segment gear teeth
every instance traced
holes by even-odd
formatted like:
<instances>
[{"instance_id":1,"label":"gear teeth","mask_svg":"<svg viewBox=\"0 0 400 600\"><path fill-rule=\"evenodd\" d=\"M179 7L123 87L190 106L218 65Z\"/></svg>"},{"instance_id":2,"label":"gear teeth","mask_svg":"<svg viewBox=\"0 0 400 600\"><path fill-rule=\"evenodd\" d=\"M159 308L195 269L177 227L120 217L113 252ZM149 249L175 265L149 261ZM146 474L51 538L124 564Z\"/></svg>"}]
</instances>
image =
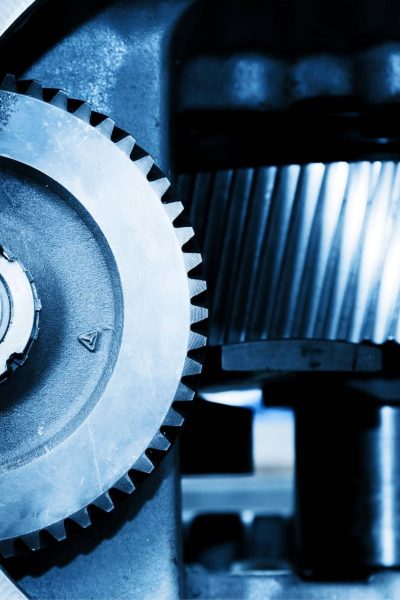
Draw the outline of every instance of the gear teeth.
<instances>
[{"instance_id":1,"label":"gear teeth","mask_svg":"<svg viewBox=\"0 0 400 600\"><path fill-rule=\"evenodd\" d=\"M130 157L131 154L135 146L135 140L132 136L127 134L127 135L115 143L121 151Z\"/></svg>"},{"instance_id":2,"label":"gear teeth","mask_svg":"<svg viewBox=\"0 0 400 600\"><path fill-rule=\"evenodd\" d=\"M163 423L163 426L168 427L181 427L184 421L184 417L180 414L173 408L171 408L168 413Z\"/></svg>"},{"instance_id":3,"label":"gear teeth","mask_svg":"<svg viewBox=\"0 0 400 600\"><path fill-rule=\"evenodd\" d=\"M113 485L113 488L117 489L117 490L126 494L129 495L134 492L136 488L128 474L125 474L122 478Z\"/></svg>"},{"instance_id":4,"label":"gear teeth","mask_svg":"<svg viewBox=\"0 0 400 600\"><path fill-rule=\"evenodd\" d=\"M192 228L190 227L179 227L174 229L178 239L181 246L182 247L190 240L194 237L194 233Z\"/></svg>"},{"instance_id":5,"label":"gear teeth","mask_svg":"<svg viewBox=\"0 0 400 600\"><path fill-rule=\"evenodd\" d=\"M177 201L176 202L172 202L167 204L164 204L164 208L171 222L172 223L173 223L183 210L183 206L181 202Z\"/></svg>"},{"instance_id":6,"label":"gear teeth","mask_svg":"<svg viewBox=\"0 0 400 600\"><path fill-rule=\"evenodd\" d=\"M46 528L46 530L56 541L60 541L64 540L67 536L64 521L60 521Z\"/></svg>"},{"instance_id":7,"label":"gear teeth","mask_svg":"<svg viewBox=\"0 0 400 600\"><path fill-rule=\"evenodd\" d=\"M106 492L100 496L94 501L91 504L95 506L104 512L108 513L111 512L114 508L114 504L108 492Z\"/></svg>"},{"instance_id":8,"label":"gear teeth","mask_svg":"<svg viewBox=\"0 0 400 600\"><path fill-rule=\"evenodd\" d=\"M194 237L193 231L185 217L181 202L175 200L168 194L163 200L163 207L175 229L177 237L181 245L185 269L188 276L188 283L191 302L191 329L188 349L181 380L178 385L172 405L163 423L146 450L132 466L132 475L140 482L154 470L155 466L171 446L171 441L176 435L178 429L184 424L184 404L193 400L195 391L198 385L201 368L199 357L206 344L206 337L202 334L206 327L208 312L197 300L205 293L206 287L201 271L197 275L197 269L202 263L201 254L192 251L193 244L188 242ZM21 82L20 89L15 76L6 75L0 85L3 90L18 93L22 93L43 100L56 107L67 111L90 125L114 143L136 166L147 178L157 196L161 199L170 187L170 183L154 165L153 159L137 146L134 138L116 127L113 120L94 111L87 102L72 99L62 90L44 89L38 81ZM96 508L109 514L115 507L109 492L105 492L90 504L62 521L52 524L43 530L12 539L0 540L0 555L7 558L27 549L36 550L50 539L60 541L69 537L69 528L74 524L84 529L92 525L91 510L95 512ZM111 493L115 490L129 495L135 491L136 486L128 472L111 487ZM40 311L41 305L37 304L35 310Z\"/></svg>"},{"instance_id":9,"label":"gear teeth","mask_svg":"<svg viewBox=\"0 0 400 600\"><path fill-rule=\"evenodd\" d=\"M67 93L62 90L58 90L54 96L51 99L49 103L61 109L66 111L67 110L68 102L68 97Z\"/></svg>"},{"instance_id":10,"label":"gear teeth","mask_svg":"<svg viewBox=\"0 0 400 600\"><path fill-rule=\"evenodd\" d=\"M192 304L191 310L192 324L191 329L196 332L200 326L203 331L208 330L208 310L202 306Z\"/></svg>"},{"instance_id":11,"label":"gear teeth","mask_svg":"<svg viewBox=\"0 0 400 600\"><path fill-rule=\"evenodd\" d=\"M151 443L150 444L150 448L154 450L157 450L162 452L166 452L170 449L171 444L167 438L159 431L154 437Z\"/></svg>"},{"instance_id":12,"label":"gear teeth","mask_svg":"<svg viewBox=\"0 0 400 600\"><path fill-rule=\"evenodd\" d=\"M192 299L204 292L206 291L207 287L206 283L204 280L194 279L189 279L189 290L190 298Z\"/></svg>"},{"instance_id":13,"label":"gear teeth","mask_svg":"<svg viewBox=\"0 0 400 600\"><path fill-rule=\"evenodd\" d=\"M202 369L202 365L198 361L188 357L185 362L183 372L183 377L191 376L196 375L200 373Z\"/></svg>"},{"instance_id":14,"label":"gear teeth","mask_svg":"<svg viewBox=\"0 0 400 600\"><path fill-rule=\"evenodd\" d=\"M174 400L176 402L187 402L192 400L194 395L194 391L182 382L180 382L177 389Z\"/></svg>"},{"instance_id":15,"label":"gear teeth","mask_svg":"<svg viewBox=\"0 0 400 600\"><path fill-rule=\"evenodd\" d=\"M111 139L112 133L114 129L115 126L115 122L111 119L107 117L102 121L95 126L95 129L102 133L105 136Z\"/></svg>"},{"instance_id":16,"label":"gear teeth","mask_svg":"<svg viewBox=\"0 0 400 600\"><path fill-rule=\"evenodd\" d=\"M165 177L160 178L150 182L151 186L159 197L162 198L169 188L170 184L169 180Z\"/></svg>"},{"instance_id":17,"label":"gear teeth","mask_svg":"<svg viewBox=\"0 0 400 600\"><path fill-rule=\"evenodd\" d=\"M7 73L1 82L0 86L4 91L17 92L17 81L15 76Z\"/></svg>"},{"instance_id":18,"label":"gear teeth","mask_svg":"<svg viewBox=\"0 0 400 600\"><path fill-rule=\"evenodd\" d=\"M88 511L87 507L84 507L84 508L70 516L69 519L82 528L86 528L91 525L91 520Z\"/></svg>"},{"instance_id":19,"label":"gear teeth","mask_svg":"<svg viewBox=\"0 0 400 600\"><path fill-rule=\"evenodd\" d=\"M139 457L137 461L135 461L133 468L136 470L140 471L147 474L151 473L154 469L154 464L146 454L143 454L143 455Z\"/></svg>"},{"instance_id":20,"label":"gear teeth","mask_svg":"<svg viewBox=\"0 0 400 600\"><path fill-rule=\"evenodd\" d=\"M148 155L146 155L141 158L137 160L134 161L134 164L146 177L154 164L154 160Z\"/></svg>"},{"instance_id":21,"label":"gear teeth","mask_svg":"<svg viewBox=\"0 0 400 600\"><path fill-rule=\"evenodd\" d=\"M191 331L190 337L189 340L189 345L191 349L190 353L191 352L205 347L207 340L206 336L203 335L199 333Z\"/></svg>"},{"instance_id":22,"label":"gear teeth","mask_svg":"<svg viewBox=\"0 0 400 600\"><path fill-rule=\"evenodd\" d=\"M90 120L92 112L91 106L86 102L82 102L73 112L74 116L78 117L81 120L88 123L90 122Z\"/></svg>"},{"instance_id":23,"label":"gear teeth","mask_svg":"<svg viewBox=\"0 0 400 600\"><path fill-rule=\"evenodd\" d=\"M25 92L25 94L31 97L41 100L43 100L43 88L40 82L36 80L32 80L29 84Z\"/></svg>"},{"instance_id":24,"label":"gear teeth","mask_svg":"<svg viewBox=\"0 0 400 600\"><path fill-rule=\"evenodd\" d=\"M202 258L200 254L191 252L186 253L184 251L184 260L185 268L188 275L190 271L195 268L202 263Z\"/></svg>"},{"instance_id":25,"label":"gear teeth","mask_svg":"<svg viewBox=\"0 0 400 600\"><path fill-rule=\"evenodd\" d=\"M36 550L40 549L41 545L39 533L40 532L36 531L29 534L21 536L19 538L28 549L32 551L36 551Z\"/></svg>"},{"instance_id":26,"label":"gear teeth","mask_svg":"<svg viewBox=\"0 0 400 600\"><path fill-rule=\"evenodd\" d=\"M206 309L204 309L204 318L197 321L193 322L191 327L191 331L198 333L202 335L207 339L208 337L208 314Z\"/></svg>"}]
</instances>

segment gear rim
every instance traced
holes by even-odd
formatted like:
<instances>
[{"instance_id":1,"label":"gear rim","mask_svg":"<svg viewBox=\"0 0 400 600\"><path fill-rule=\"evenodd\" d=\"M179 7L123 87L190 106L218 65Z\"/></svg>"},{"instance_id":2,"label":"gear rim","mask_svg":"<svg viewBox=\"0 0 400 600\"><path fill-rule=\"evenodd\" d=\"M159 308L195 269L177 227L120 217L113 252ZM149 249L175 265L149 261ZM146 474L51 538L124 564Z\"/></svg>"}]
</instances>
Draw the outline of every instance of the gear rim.
<instances>
[{"instance_id":1,"label":"gear rim","mask_svg":"<svg viewBox=\"0 0 400 600\"><path fill-rule=\"evenodd\" d=\"M14 77L8 75L0 86L0 91L27 96L43 101L67 112L82 120L99 132L116 146L136 164L141 163L141 169L151 187L157 193L174 228L181 249L186 272L190 303L190 331L188 337L189 343L184 364L182 377L164 420L145 450L114 485L99 495L77 512L47 526L21 535L7 537L0 542L0 552L5 557L21 552L21 545L32 550L38 549L47 543L48 534L56 541L66 538L65 521L71 520L81 527L86 527L91 524L90 506L96 507L107 513L114 508L113 495L115 490L129 496L144 477L148 476L169 449L182 424L187 405L193 398L198 376L201 371L202 352L205 345L206 322L207 312L205 308L205 284L201 278L200 255L194 252L193 233L184 218L181 203L164 196L170 184L154 166L150 157L137 146L133 138L115 126L112 120L92 110L86 102L70 100L64 91L43 89L38 82L17 82Z\"/></svg>"}]
</instances>

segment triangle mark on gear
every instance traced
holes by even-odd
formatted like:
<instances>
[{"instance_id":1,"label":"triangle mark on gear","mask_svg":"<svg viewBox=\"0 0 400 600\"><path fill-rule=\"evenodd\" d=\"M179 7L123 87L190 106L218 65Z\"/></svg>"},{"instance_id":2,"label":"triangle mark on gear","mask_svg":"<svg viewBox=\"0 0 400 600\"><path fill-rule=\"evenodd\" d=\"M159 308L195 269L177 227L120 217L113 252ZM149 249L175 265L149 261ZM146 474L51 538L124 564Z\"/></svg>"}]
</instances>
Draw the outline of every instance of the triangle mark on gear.
<instances>
[{"instance_id":1,"label":"triangle mark on gear","mask_svg":"<svg viewBox=\"0 0 400 600\"><path fill-rule=\"evenodd\" d=\"M95 330L91 330L83 333L80 335L78 337L79 342L88 350L91 352L95 352L99 335L99 332Z\"/></svg>"}]
</instances>

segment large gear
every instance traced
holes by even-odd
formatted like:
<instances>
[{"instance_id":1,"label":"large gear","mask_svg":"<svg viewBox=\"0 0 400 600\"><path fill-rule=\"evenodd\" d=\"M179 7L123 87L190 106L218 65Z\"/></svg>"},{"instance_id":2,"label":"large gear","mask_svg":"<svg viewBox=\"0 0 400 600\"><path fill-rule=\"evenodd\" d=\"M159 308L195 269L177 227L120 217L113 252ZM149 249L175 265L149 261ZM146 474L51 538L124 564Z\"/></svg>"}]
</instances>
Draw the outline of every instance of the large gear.
<instances>
[{"instance_id":1,"label":"large gear","mask_svg":"<svg viewBox=\"0 0 400 600\"><path fill-rule=\"evenodd\" d=\"M57 541L66 538L66 519L86 528L91 522L91 506L108 512L114 508L114 491L130 494L165 454L183 422L187 404L193 397L205 342L206 309L204 305L205 284L200 275L201 256L193 250L193 233L182 214L182 205L165 195L169 184L130 135L116 127L112 120L92 110L87 103L69 99L64 91L44 89L38 82L18 82L8 75L0 88L0 229L3 243L32 272L42 304L41 332L24 367L0 388L2 410L0 414L0 550L4 558L18 552L22 545L37 550L48 535Z\"/></svg>"}]
</instances>

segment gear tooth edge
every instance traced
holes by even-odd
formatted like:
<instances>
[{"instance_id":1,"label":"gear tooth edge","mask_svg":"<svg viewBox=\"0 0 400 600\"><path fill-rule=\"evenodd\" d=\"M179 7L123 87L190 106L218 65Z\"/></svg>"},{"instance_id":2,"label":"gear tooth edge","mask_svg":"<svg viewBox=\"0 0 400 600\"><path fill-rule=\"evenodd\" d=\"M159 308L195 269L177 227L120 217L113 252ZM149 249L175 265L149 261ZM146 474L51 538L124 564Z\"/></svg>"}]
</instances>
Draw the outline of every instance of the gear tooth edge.
<instances>
[{"instance_id":1,"label":"gear tooth edge","mask_svg":"<svg viewBox=\"0 0 400 600\"><path fill-rule=\"evenodd\" d=\"M184 421L184 417L180 414L173 408L171 408L168 412L165 419L163 423L163 426L168 427L180 427L182 426Z\"/></svg>"},{"instance_id":2,"label":"gear tooth edge","mask_svg":"<svg viewBox=\"0 0 400 600\"><path fill-rule=\"evenodd\" d=\"M45 532L46 530L51 536L53 538L57 541L61 541L65 539L66 539L67 536L64 521L60 521L58 522L53 524L45 528Z\"/></svg>"},{"instance_id":3,"label":"gear tooth edge","mask_svg":"<svg viewBox=\"0 0 400 600\"><path fill-rule=\"evenodd\" d=\"M153 471L155 466L148 456L146 454L142 454L135 462L132 468L135 470L140 471L144 473L149 474Z\"/></svg>"},{"instance_id":4,"label":"gear tooth edge","mask_svg":"<svg viewBox=\"0 0 400 600\"><path fill-rule=\"evenodd\" d=\"M194 298L207 290L207 285L205 281L201 279L193 279L189 278L189 287L190 299Z\"/></svg>"},{"instance_id":5,"label":"gear tooth edge","mask_svg":"<svg viewBox=\"0 0 400 600\"><path fill-rule=\"evenodd\" d=\"M17 80L15 76L11 74L6 74L3 78L1 82L0 87L3 91L17 92Z\"/></svg>"},{"instance_id":6,"label":"gear tooth edge","mask_svg":"<svg viewBox=\"0 0 400 600\"><path fill-rule=\"evenodd\" d=\"M91 118L92 110L91 105L86 102L83 101L75 110L73 110L72 114L81 120L85 122L89 123Z\"/></svg>"},{"instance_id":7,"label":"gear tooth edge","mask_svg":"<svg viewBox=\"0 0 400 600\"><path fill-rule=\"evenodd\" d=\"M201 349L205 347L207 342L207 338L206 336L202 334L197 332L191 331L189 339L189 343L190 351L195 351Z\"/></svg>"},{"instance_id":8,"label":"gear tooth edge","mask_svg":"<svg viewBox=\"0 0 400 600\"><path fill-rule=\"evenodd\" d=\"M111 118L107 117L106 118L95 126L95 129L101 133L103 135L111 139L112 133L114 129L115 125L115 123Z\"/></svg>"},{"instance_id":9,"label":"gear tooth edge","mask_svg":"<svg viewBox=\"0 0 400 600\"><path fill-rule=\"evenodd\" d=\"M18 539L22 541L22 542L29 550L34 551L40 549L41 545L39 532L35 530L35 532L20 536Z\"/></svg>"},{"instance_id":10,"label":"gear tooth edge","mask_svg":"<svg viewBox=\"0 0 400 600\"><path fill-rule=\"evenodd\" d=\"M135 139L130 135L128 134L118 141L115 142L115 145L123 152L128 156L130 156L134 148L135 144Z\"/></svg>"},{"instance_id":11,"label":"gear tooth edge","mask_svg":"<svg viewBox=\"0 0 400 600\"><path fill-rule=\"evenodd\" d=\"M161 431L158 431L156 435L154 437L149 446L150 449L157 450L163 452L167 452L171 446L171 444L169 440L165 437Z\"/></svg>"},{"instance_id":12,"label":"gear tooth edge","mask_svg":"<svg viewBox=\"0 0 400 600\"><path fill-rule=\"evenodd\" d=\"M68 518L76 524L85 529L91 525L91 520L86 506L69 517Z\"/></svg>"},{"instance_id":13,"label":"gear tooth edge","mask_svg":"<svg viewBox=\"0 0 400 600\"><path fill-rule=\"evenodd\" d=\"M195 330L197 324L204 322L208 317L208 310L204 306L196 305L192 303L191 306L191 326L192 330Z\"/></svg>"},{"instance_id":14,"label":"gear tooth edge","mask_svg":"<svg viewBox=\"0 0 400 600\"><path fill-rule=\"evenodd\" d=\"M116 482L112 487L128 495L132 494L135 490L136 489L134 484L129 476L128 472Z\"/></svg>"},{"instance_id":15,"label":"gear tooth edge","mask_svg":"<svg viewBox=\"0 0 400 600\"><path fill-rule=\"evenodd\" d=\"M66 111L67 110L68 102L68 94L64 91L62 90L58 90L48 103L51 104L57 107Z\"/></svg>"},{"instance_id":16,"label":"gear tooth edge","mask_svg":"<svg viewBox=\"0 0 400 600\"><path fill-rule=\"evenodd\" d=\"M25 95L27 95L31 97L36 99L43 100L43 88L42 84L38 81L37 80L33 80L31 81L30 81L27 88L25 92Z\"/></svg>"},{"instance_id":17,"label":"gear tooth edge","mask_svg":"<svg viewBox=\"0 0 400 600\"><path fill-rule=\"evenodd\" d=\"M109 494L109 492L105 492L90 504L94 506L95 506L104 512L108 513L112 511L114 508L114 504Z\"/></svg>"},{"instance_id":18,"label":"gear tooth edge","mask_svg":"<svg viewBox=\"0 0 400 600\"><path fill-rule=\"evenodd\" d=\"M172 224L174 222L176 218L180 215L183 210L183 206L181 202L180 201L176 201L174 202L168 203L164 205L164 209L166 212Z\"/></svg>"},{"instance_id":19,"label":"gear tooth edge","mask_svg":"<svg viewBox=\"0 0 400 600\"><path fill-rule=\"evenodd\" d=\"M187 402L192 400L194 396L194 391L186 385L181 381L178 386L174 399L174 402Z\"/></svg>"},{"instance_id":20,"label":"gear tooth edge","mask_svg":"<svg viewBox=\"0 0 400 600\"><path fill-rule=\"evenodd\" d=\"M146 155L132 162L145 176L147 176L151 169L154 164L154 161L151 156L146 154Z\"/></svg>"},{"instance_id":21,"label":"gear tooth edge","mask_svg":"<svg viewBox=\"0 0 400 600\"><path fill-rule=\"evenodd\" d=\"M170 183L167 177L162 177L160 178L149 182L151 186L157 195L161 198L162 198L169 188L170 187ZM175 204L177 203L173 203L171 204ZM171 221L173 220L172 218Z\"/></svg>"},{"instance_id":22,"label":"gear tooth edge","mask_svg":"<svg viewBox=\"0 0 400 600\"><path fill-rule=\"evenodd\" d=\"M185 362L183 371L182 376L184 378L186 377L200 374L202 370L202 364L193 358L187 357L186 361Z\"/></svg>"},{"instance_id":23,"label":"gear tooth edge","mask_svg":"<svg viewBox=\"0 0 400 600\"><path fill-rule=\"evenodd\" d=\"M194 236L194 232L191 226L187 227L175 227L175 232L178 238L179 242L182 248L189 240L191 240Z\"/></svg>"},{"instance_id":24,"label":"gear tooth edge","mask_svg":"<svg viewBox=\"0 0 400 600\"><path fill-rule=\"evenodd\" d=\"M202 258L200 253L195 253L191 252L187 253L183 253L185 267L187 274L193 269L202 263ZM178 231L177 229L174 231Z\"/></svg>"}]
</instances>

